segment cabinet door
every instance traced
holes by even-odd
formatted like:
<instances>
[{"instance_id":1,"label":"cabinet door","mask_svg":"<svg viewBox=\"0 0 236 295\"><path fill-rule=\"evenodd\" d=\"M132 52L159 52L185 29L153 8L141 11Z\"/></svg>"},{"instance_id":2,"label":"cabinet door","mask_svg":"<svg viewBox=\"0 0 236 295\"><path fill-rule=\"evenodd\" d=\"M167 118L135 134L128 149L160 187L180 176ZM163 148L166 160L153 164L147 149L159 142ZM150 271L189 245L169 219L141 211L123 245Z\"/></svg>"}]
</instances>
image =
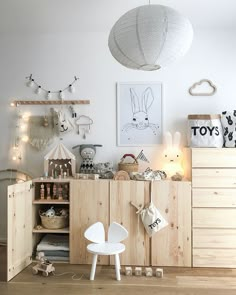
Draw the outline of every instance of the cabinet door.
<instances>
[{"instance_id":1,"label":"cabinet door","mask_svg":"<svg viewBox=\"0 0 236 295\"><path fill-rule=\"evenodd\" d=\"M153 266L157 265L162 266L191 266L191 182L186 182L159 181L153 183L153 202L160 211L164 218L168 221L169 225L152 236L152 256L151 258Z\"/></svg>"},{"instance_id":2,"label":"cabinet door","mask_svg":"<svg viewBox=\"0 0 236 295\"><path fill-rule=\"evenodd\" d=\"M23 183L12 185L8 187L8 231L7 246L8 250L7 263L8 266L7 271L7 278L8 282L11 279L26 267L32 262L32 181L28 181Z\"/></svg>"},{"instance_id":3,"label":"cabinet door","mask_svg":"<svg viewBox=\"0 0 236 295\"><path fill-rule=\"evenodd\" d=\"M105 230L107 231L109 220L109 180L101 180L97 181L93 180L72 180L70 185L71 189L70 204L70 263L75 264L92 264L92 255L87 252L86 248L89 243L90 242L85 239L84 234L85 230L92 224L98 221L102 222L105 226ZM108 264L109 260L108 256L98 256L98 263L103 264L103 265Z\"/></svg>"},{"instance_id":4,"label":"cabinet door","mask_svg":"<svg viewBox=\"0 0 236 295\"><path fill-rule=\"evenodd\" d=\"M124 242L126 249L121 255L121 265L150 265L150 241L148 236L145 232L144 227L140 218L136 213L137 210L130 204L130 201L138 205L146 205L149 201L149 182L141 181L110 181L110 222L116 221L124 226L128 230L129 234L128 238Z\"/></svg>"}]
</instances>

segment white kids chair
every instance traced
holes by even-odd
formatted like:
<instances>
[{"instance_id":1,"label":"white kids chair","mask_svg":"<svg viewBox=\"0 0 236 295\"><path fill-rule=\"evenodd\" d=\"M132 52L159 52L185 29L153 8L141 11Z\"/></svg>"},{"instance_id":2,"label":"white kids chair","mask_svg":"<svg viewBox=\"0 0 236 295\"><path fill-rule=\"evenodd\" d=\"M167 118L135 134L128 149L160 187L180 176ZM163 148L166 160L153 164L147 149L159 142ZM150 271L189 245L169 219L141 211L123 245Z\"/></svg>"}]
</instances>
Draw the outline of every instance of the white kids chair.
<instances>
[{"instance_id":1,"label":"white kids chair","mask_svg":"<svg viewBox=\"0 0 236 295\"><path fill-rule=\"evenodd\" d=\"M87 248L88 252L92 253L93 255L92 265L90 275L90 280L94 280L96 268L97 258L98 255L115 255L115 264L116 276L117 280L120 280L120 263L119 254L125 251L125 245L119 242L125 240L128 236L128 231L122 226L114 221L109 227L108 232L108 241L105 241L105 232L103 224L101 222L97 222L92 225L86 230L84 234L85 238L94 243L88 245Z\"/></svg>"}]
</instances>

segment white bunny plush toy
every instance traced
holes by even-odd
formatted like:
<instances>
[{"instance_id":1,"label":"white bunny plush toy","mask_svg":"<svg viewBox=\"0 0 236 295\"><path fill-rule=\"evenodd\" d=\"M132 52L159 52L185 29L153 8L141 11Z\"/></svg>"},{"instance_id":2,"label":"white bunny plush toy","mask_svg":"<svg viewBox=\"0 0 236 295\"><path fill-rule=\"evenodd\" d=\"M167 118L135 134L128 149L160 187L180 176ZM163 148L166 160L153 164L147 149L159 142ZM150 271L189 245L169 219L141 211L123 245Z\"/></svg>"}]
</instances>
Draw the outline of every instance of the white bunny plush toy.
<instances>
[{"instance_id":1,"label":"white bunny plush toy","mask_svg":"<svg viewBox=\"0 0 236 295\"><path fill-rule=\"evenodd\" d=\"M184 173L182 165L182 161L183 157L182 152L180 148L181 133L177 131L174 135L174 138L172 138L172 134L170 132L166 132L164 135L164 141L165 145L164 150L164 165L163 169L166 173L168 178L170 178L173 180L182 180Z\"/></svg>"}]
</instances>

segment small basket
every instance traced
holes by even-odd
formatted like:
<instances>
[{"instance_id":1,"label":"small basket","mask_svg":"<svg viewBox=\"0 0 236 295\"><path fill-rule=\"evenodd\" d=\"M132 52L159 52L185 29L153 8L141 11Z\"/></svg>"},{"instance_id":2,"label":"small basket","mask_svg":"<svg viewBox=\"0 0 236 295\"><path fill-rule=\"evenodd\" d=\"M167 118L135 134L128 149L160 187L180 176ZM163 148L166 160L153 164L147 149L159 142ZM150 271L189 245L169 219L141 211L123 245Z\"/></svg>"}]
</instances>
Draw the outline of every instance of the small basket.
<instances>
[{"instance_id":1,"label":"small basket","mask_svg":"<svg viewBox=\"0 0 236 295\"><path fill-rule=\"evenodd\" d=\"M138 169L139 165L137 160L133 154L125 154L121 159L120 163L118 163L118 171L122 170L128 172L128 173L133 172L138 172ZM124 163L124 159L128 156L134 159L133 163Z\"/></svg>"},{"instance_id":2,"label":"small basket","mask_svg":"<svg viewBox=\"0 0 236 295\"><path fill-rule=\"evenodd\" d=\"M47 229L59 229L66 228L68 226L69 222L68 215L57 216L53 216L51 217L45 216L41 214L39 214L41 219L42 226Z\"/></svg>"}]
</instances>

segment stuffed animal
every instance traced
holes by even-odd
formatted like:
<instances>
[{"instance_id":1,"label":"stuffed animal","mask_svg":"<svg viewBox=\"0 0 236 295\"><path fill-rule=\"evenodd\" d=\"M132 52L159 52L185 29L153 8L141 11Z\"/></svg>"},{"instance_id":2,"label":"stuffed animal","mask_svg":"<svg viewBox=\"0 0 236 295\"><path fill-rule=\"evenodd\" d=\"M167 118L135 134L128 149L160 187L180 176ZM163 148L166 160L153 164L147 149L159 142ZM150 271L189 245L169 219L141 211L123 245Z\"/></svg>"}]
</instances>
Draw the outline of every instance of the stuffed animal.
<instances>
[{"instance_id":1,"label":"stuffed animal","mask_svg":"<svg viewBox=\"0 0 236 295\"><path fill-rule=\"evenodd\" d=\"M55 109L55 108L51 110L57 115L57 117L54 123L56 127L57 126L58 127L60 134L64 134L69 132L73 130L74 128L73 124L71 122L67 117L65 112L61 110Z\"/></svg>"},{"instance_id":2,"label":"stuffed animal","mask_svg":"<svg viewBox=\"0 0 236 295\"><path fill-rule=\"evenodd\" d=\"M173 180L177 180L179 181L183 179L184 173L182 165L182 161L183 157L182 152L180 148L181 133L179 132L175 132L174 137L175 138L172 138L172 134L170 132L166 132L164 135L164 141L165 145L164 150L164 165L163 169L166 173L168 178L170 178Z\"/></svg>"},{"instance_id":3,"label":"stuffed animal","mask_svg":"<svg viewBox=\"0 0 236 295\"><path fill-rule=\"evenodd\" d=\"M96 152L96 147L100 147L103 145L94 144L96 145L90 144L81 144L83 145L78 145L73 147L73 149L79 147L80 149L79 151L81 156L83 160L81 164L79 172L81 173L90 174L95 173L94 164L93 160L95 156Z\"/></svg>"}]
</instances>

